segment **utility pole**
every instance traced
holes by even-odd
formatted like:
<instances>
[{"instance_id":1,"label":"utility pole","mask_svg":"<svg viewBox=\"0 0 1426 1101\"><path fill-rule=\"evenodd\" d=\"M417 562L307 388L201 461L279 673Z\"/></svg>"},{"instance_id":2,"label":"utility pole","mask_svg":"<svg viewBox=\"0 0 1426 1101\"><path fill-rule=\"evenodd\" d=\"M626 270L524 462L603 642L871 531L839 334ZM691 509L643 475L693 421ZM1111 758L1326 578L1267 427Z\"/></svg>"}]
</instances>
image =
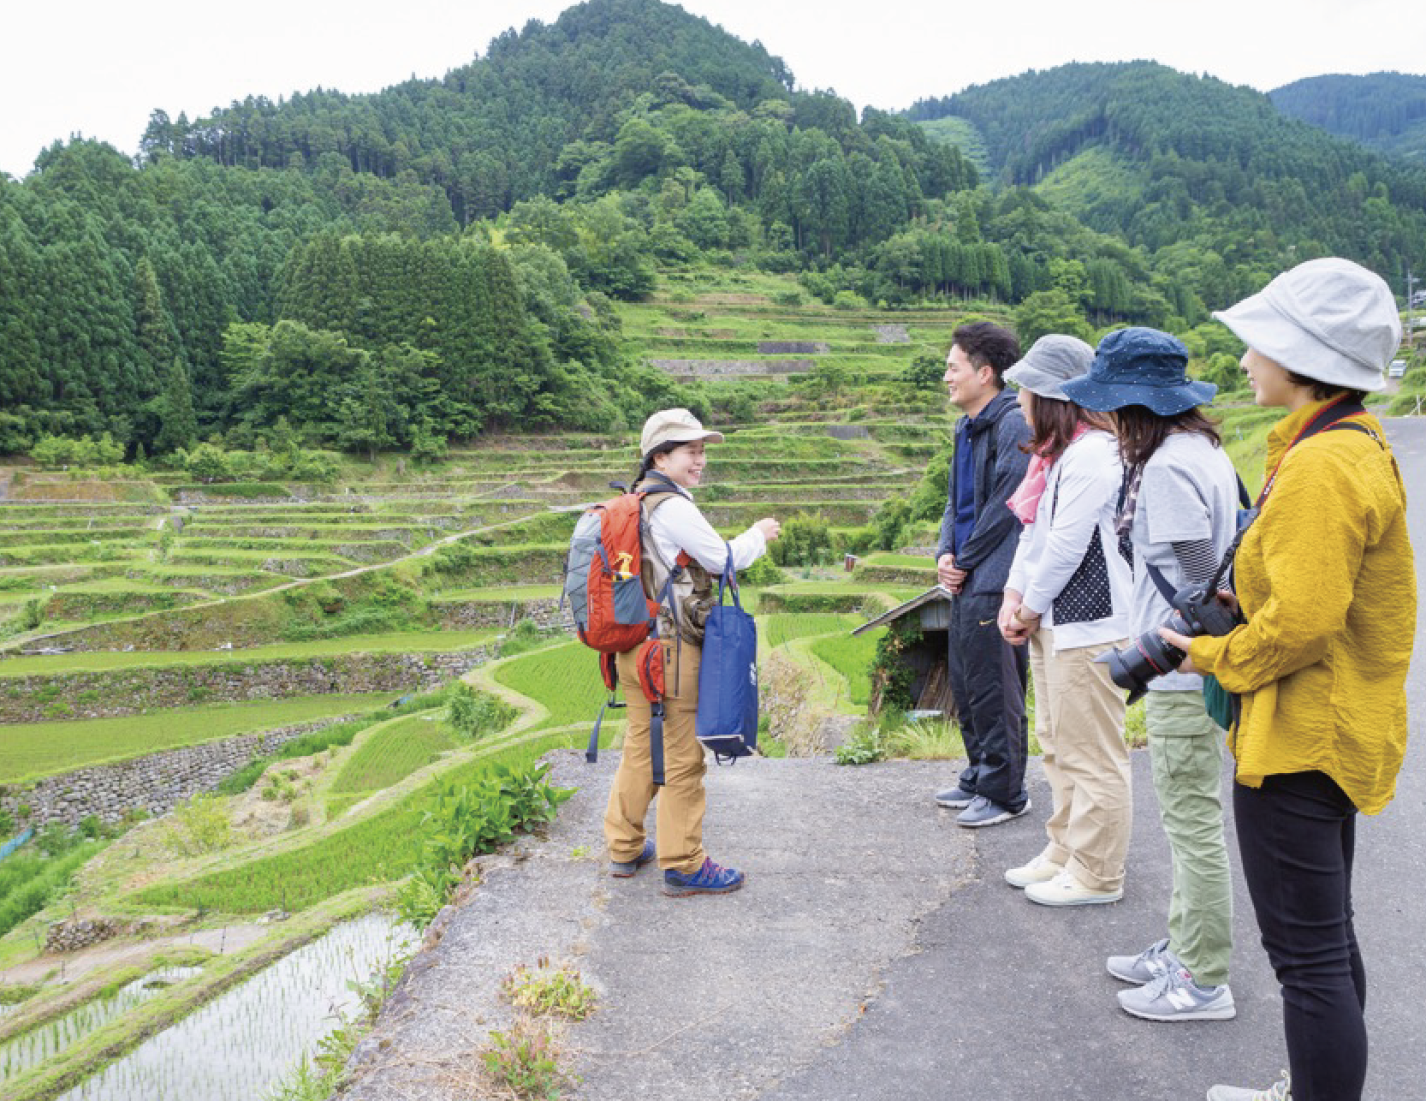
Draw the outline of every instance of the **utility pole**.
<instances>
[{"instance_id":1,"label":"utility pole","mask_svg":"<svg viewBox=\"0 0 1426 1101\"><path fill-rule=\"evenodd\" d=\"M1409 266L1406 271L1406 284L1407 288L1405 328L1407 349L1414 355L1416 346L1416 337L1413 319L1414 287L1414 276Z\"/></svg>"}]
</instances>

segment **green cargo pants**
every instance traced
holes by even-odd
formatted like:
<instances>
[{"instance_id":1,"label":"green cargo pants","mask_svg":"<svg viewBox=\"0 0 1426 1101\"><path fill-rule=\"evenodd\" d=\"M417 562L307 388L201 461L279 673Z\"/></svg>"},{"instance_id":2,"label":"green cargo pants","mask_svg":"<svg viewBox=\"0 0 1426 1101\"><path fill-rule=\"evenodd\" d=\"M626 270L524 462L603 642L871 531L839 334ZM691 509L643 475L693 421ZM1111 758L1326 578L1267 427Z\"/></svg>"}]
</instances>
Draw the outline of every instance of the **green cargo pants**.
<instances>
[{"instance_id":1,"label":"green cargo pants","mask_svg":"<svg viewBox=\"0 0 1426 1101\"><path fill-rule=\"evenodd\" d=\"M1232 893L1225 839L1221 786L1224 734L1206 712L1200 691L1150 691L1147 696L1146 718L1154 784L1159 804L1161 821L1172 851L1172 884L1168 927L1170 947L1200 986L1214 986L1227 982L1231 949Z\"/></svg>"}]
</instances>

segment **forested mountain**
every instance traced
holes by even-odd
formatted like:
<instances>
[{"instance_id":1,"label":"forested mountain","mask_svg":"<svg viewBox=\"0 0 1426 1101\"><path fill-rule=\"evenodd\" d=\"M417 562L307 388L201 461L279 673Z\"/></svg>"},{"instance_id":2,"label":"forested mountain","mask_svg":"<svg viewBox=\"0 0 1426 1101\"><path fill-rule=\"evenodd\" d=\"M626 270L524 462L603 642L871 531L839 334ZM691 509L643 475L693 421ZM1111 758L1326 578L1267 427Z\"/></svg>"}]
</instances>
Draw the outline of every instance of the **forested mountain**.
<instances>
[{"instance_id":1,"label":"forested mountain","mask_svg":"<svg viewBox=\"0 0 1426 1101\"><path fill-rule=\"evenodd\" d=\"M1361 76L1336 74L1302 79L1268 93L1275 106L1283 113L1381 151L1426 164L1426 77L1387 71Z\"/></svg>"},{"instance_id":2,"label":"forested mountain","mask_svg":"<svg viewBox=\"0 0 1426 1101\"><path fill-rule=\"evenodd\" d=\"M1426 247L1426 172L1392 161L1282 115L1265 95L1210 78L1183 74L1151 62L1074 64L981 85L948 98L920 102L907 114L914 119L965 118L982 134L992 161L1006 184L1030 185L1099 230L1117 233L1156 256L1158 268L1186 276L1204 302L1217 303L1242 292L1294 259L1328 252L1350 256L1395 279L1413 256L1418 264ZM1226 265L1220 279L1195 273L1194 252Z\"/></svg>"},{"instance_id":3,"label":"forested mountain","mask_svg":"<svg viewBox=\"0 0 1426 1101\"><path fill-rule=\"evenodd\" d=\"M134 164L106 145L80 140L46 149L23 182L0 177L0 452L26 449L39 433L110 433L127 446L171 451L216 434L244 447L289 425L310 442L363 449L391 446L438 450L444 440L498 428L632 424L674 392L665 375L627 360L610 299L640 299L652 290L655 268L703 263L799 273L806 289L827 302L905 305L949 300L1012 303L1024 337L1055 328L1093 336L1095 327L1131 321L1176 329L1207 351L1228 338L1193 326L1295 259L1337 250L1392 275L1407 256L1426 261L1423 177L1277 113L1265 97L1152 65L1073 66L999 82L916 108L914 116L968 119L930 134L912 119L854 107L831 93L800 91L783 61L659 0L587 0L548 25L535 22L494 39L484 56L438 80L414 80L368 97L319 90L280 104L250 99L199 121L154 114ZM988 185L947 137L974 133L998 178ZM687 405L712 400L695 385L677 391Z\"/></svg>"}]
</instances>

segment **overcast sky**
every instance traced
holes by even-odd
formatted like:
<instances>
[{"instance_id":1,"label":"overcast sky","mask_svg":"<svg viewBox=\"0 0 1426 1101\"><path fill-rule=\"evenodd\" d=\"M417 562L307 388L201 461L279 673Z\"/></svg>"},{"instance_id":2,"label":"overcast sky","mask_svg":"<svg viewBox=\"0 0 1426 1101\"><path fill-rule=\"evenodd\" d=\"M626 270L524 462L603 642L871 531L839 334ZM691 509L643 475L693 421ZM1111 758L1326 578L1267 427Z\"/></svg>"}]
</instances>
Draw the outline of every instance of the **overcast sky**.
<instances>
[{"instance_id":1,"label":"overcast sky","mask_svg":"<svg viewBox=\"0 0 1426 1101\"><path fill-rule=\"evenodd\" d=\"M552 22L571 0L341 0L245 0L224 4L170 0L33 0L7 5L0 45L0 171L23 177L42 147L79 132L132 154L154 108L196 117L248 95L283 96L321 86L351 93L372 92L412 76L437 77L483 53L492 36L532 19ZM1073 61L1148 59L1265 91L1303 77L1335 72L1426 71L1426 17L1402 0L1203 0L1190 4L1157 4L1143 0L998 0L956 3L951 0L684 0L682 6L747 41L757 39L785 61L803 88L832 88L859 106L900 109L922 97L948 95L969 85Z\"/></svg>"}]
</instances>

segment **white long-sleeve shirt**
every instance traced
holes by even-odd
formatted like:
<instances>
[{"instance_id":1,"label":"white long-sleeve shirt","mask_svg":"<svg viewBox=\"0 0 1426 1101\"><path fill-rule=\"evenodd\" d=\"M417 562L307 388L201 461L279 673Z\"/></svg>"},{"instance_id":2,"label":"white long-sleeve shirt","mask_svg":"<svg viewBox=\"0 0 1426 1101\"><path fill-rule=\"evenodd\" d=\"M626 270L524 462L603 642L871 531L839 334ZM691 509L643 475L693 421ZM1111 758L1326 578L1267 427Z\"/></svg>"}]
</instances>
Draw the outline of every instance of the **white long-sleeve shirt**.
<instances>
[{"instance_id":1,"label":"white long-sleeve shirt","mask_svg":"<svg viewBox=\"0 0 1426 1101\"><path fill-rule=\"evenodd\" d=\"M731 547L734 571L744 570L765 552L767 543L762 532L755 525L726 543L699 510L686 490L679 488L678 495L663 502L653 513L650 530L656 552L665 564L671 566L683 550L716 578L721 575L727 563L728 547Z\"/></svg>"},{"instance_id":2,"label":"white long-sleeve shirt","mask_svg":"<svg viewBox=\"0 0 1426 1101\"><path fill-rule=\"evenodd\" d=\"M1133 579L1131 566L1120 553L1114 525L1123 470L1114 436L1096 429L1070 444L1050 469L1034 522L1023 529L1006 587L1021 593L1026 611L1042 615L1043 627L1052 627L1055 650L1113 642L1127 637ZM1072 593L1066 587L1085 563L1097 530L1105 572L1081 575ZM1055 616L1055 604L1062 597L1075 606L1075 614ZM1107 614L1086 617L1076 609L1092 606Z\"/></svg>"}]
</instances>

